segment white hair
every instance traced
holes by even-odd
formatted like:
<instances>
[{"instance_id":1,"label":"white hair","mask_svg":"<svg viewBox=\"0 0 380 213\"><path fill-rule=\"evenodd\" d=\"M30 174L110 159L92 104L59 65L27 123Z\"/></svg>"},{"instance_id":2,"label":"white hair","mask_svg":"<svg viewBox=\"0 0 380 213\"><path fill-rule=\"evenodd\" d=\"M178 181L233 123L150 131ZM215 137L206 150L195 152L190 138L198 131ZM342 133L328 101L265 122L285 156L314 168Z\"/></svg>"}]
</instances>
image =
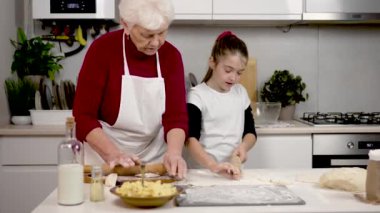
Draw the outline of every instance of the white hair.
<instances>
[{"instance_id":1,"label":"white hair","mask_svg":"<svg viewBox=\"0 0 380 213\"><path fill-rule=\"evenodd\" d=\"M170 25L170 24L174 18L174 8L172 4L171 0L121 0L119 4L119 10L120 16L124 21L128 23L129 28L132 28L133 25L138 25L149 30L156 30L165 25Z\"/></svg>"}]
</instances>

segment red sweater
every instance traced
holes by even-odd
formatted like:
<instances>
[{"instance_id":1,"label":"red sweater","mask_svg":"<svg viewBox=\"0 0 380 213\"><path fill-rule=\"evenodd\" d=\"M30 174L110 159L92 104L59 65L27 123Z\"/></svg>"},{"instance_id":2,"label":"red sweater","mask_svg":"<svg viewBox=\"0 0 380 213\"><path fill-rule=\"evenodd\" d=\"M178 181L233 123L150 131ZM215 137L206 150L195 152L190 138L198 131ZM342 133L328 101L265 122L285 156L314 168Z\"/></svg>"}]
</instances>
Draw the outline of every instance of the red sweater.
<instances>
[{"instance_id":1,"label":"red sweater","mask_svg":"<svg viewBox=\"0 0 380 213\"><path fill-rule=\"evenodd\" d=\"M93 129L101 126L98 120L104 121L111 125L115 123L118 115L120 103L121 89L121 77L124 73L123 66L122 38L123 30L118 30L104 35L95 40L89 48L87 52L79 74L76 91L73 112L76 122L76 132L77 137L80 141L84 141L88 133ZM165 82L166 100L166 110L162 118L162 122L166 138L167 132L174 128L182 128L187 135L188 125L184 80L184 70L181 55L177 49L166 41L163 46L158 50L162 76ZM156 60L156 56L148 56L138 51L135 46L130 40L126 39L126 52L129 70L131 75L146 77L157 77Z\"/></svg>"}]
</instances>

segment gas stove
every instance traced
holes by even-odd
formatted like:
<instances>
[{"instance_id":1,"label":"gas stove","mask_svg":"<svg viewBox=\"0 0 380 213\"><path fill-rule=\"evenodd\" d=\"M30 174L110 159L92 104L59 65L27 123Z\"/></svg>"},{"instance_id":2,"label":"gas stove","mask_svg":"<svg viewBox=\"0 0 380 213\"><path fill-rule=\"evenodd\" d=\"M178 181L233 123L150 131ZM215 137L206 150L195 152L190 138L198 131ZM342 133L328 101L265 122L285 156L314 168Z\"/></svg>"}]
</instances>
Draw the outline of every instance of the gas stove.
<instances>
[{"instance_id":1,"label":"gas stove","mask_svg":"<svg viewBox=\"0 0 380 213\"><path fill-rule=\"evenodd\" d=\"M305 112L300 119L305 123L315 126L338 125L380 125L380 112L348 112L344 113L340 112L325 112L327 113L319 112Z\"/></svg>"}]
</instances>

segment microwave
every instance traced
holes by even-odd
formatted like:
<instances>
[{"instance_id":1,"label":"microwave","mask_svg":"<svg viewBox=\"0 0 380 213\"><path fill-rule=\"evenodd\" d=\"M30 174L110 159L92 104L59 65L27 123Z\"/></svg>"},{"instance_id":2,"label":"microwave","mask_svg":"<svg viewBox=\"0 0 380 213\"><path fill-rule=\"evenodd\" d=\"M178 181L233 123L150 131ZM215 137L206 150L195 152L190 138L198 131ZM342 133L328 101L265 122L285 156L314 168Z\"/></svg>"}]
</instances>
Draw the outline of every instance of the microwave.
<instances>
[{"instance_id":1,"label":"microwave","mask_svg":"<svg viewBox=\"0 0 380 213\"><path fill-rule=\"evenodd\" d=\"M115 10L116 12L115 4L115 0L32 0L32 18L35 19L115 19Z\"/></svg>"}]
</instances>

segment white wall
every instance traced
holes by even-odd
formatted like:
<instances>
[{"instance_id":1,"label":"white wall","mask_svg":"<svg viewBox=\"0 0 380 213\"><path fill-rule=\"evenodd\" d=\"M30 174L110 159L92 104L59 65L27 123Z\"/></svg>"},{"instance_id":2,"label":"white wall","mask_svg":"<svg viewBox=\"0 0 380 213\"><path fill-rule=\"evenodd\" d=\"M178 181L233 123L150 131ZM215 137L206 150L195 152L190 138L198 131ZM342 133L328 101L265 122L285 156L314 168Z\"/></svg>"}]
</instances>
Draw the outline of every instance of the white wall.
<instances>
[{"instance_id":1,"label":"white wall","mask_svg":"<svg viewBox=\"0 0 380 213\"><path fill-rule=\"evenodd\" d=\"M360 25L340 26L333 25L293 26L287 33L285 28L267 27L208 26L202 25L173 25L169 31L168 40L176 46L182 53L186 73L193 72L197 76L198 80L202 79L207 67L207 62L214 40L218 34L225 30L231 30L245 41L249 49L250 56L257 59L258 83L260 88L276 69L287 69L302 77L306 83L309 100L298 105L296 113L300 116L307 111L340 111L344 112L361 111L380 111L380 99L378 93L380 89L380 32L380 26L364 26ZM85 51L73 57L65 59L64 64L65 69L61 73L61 78L76 80L76 76L81 64Z\"/></svg>"},{"instance_id":2,"label":"white wall","mask_svg":"<svg viewBox=\"0 0 380 213\"><path fill-rule=\"evenodd\" d=\"M9 123L9 111L6 97L4 87L4 82L7 77L11 76L11 65L13 52L13 48L10 43L10 38L15 38L16 34L16 29L17 29L15 21L15 15L16 11L15 6L15 0L2 0L0 3L0 64L0 124L4 124Z\"/></svg>"},{"instance_id":3,"label":"white wall","mask_svg":"<svg viewBox=\"0 0 380 213\"><path fill-rule=\"evenodd\" d=\"M260 88L276 69L287 69L302 77L307 85L307 91L310 96L308 101L297 105L297 112L298 116L307 111L341 111L345 112L352 111L380 111L380 99L377 93L380 89L380 40L380 26L369 26L355 25L339 26L331 25L293 26L287 33L285 29L273 27L261 27L186 25L173 25L169 31L168 40L175 45L182 53L186 73L191 72L195 73L199 81L203 76L207 67L207 62L214 40L218 34L225 30L231 30L245 41L249 49L250 56L257 58L258 82ZM1 30L0 46L3 57L0 57L1 86L6 75L10 75L10 68L12 49L9 43L9 38L14 38L16 29L13 23L4 21L14 16L14 11L8 8L14 6L10 0L0 2L1 10L1 26L7 30ZM85 54L86 49L80 53L63 61L64 68L61 72L59 79L69 79L75 82ZM0 113L1 122L8 121L9 114ZM1 112L7 111L6 102L0 101L0 107ZM41 32L40 26L35 24L37 34ZM0 92L0 99L5 101L5 94ZM90 38L88 45L92 42Z\"/></svg>"},{"instance_id":4,"label":"white wall","mask_svg":"<svg viewBox=\"0 0 380 213\"><path fill-rule=\"evenodd\" d=\"M380 82L380 26L342 26L327 25L323 26L293 26L287 34L275 27L263 27L259 28L247 27L213 27L199 26L195 27L183 26L176 26L171 29L168 40L172 41L183 53L186 72L194 72L200 80L205 73L207 60L214 40L218 34L224 30L232 30L247 43L250 55L257 59L258 83L260 88L276 69L287 69L302 77L307 85L307 91L310 96L308 101L297 105L297 113L300 117L304 111L341 111L345 112L360 111L380 111Z\"/></svg>"}]
</instances>

